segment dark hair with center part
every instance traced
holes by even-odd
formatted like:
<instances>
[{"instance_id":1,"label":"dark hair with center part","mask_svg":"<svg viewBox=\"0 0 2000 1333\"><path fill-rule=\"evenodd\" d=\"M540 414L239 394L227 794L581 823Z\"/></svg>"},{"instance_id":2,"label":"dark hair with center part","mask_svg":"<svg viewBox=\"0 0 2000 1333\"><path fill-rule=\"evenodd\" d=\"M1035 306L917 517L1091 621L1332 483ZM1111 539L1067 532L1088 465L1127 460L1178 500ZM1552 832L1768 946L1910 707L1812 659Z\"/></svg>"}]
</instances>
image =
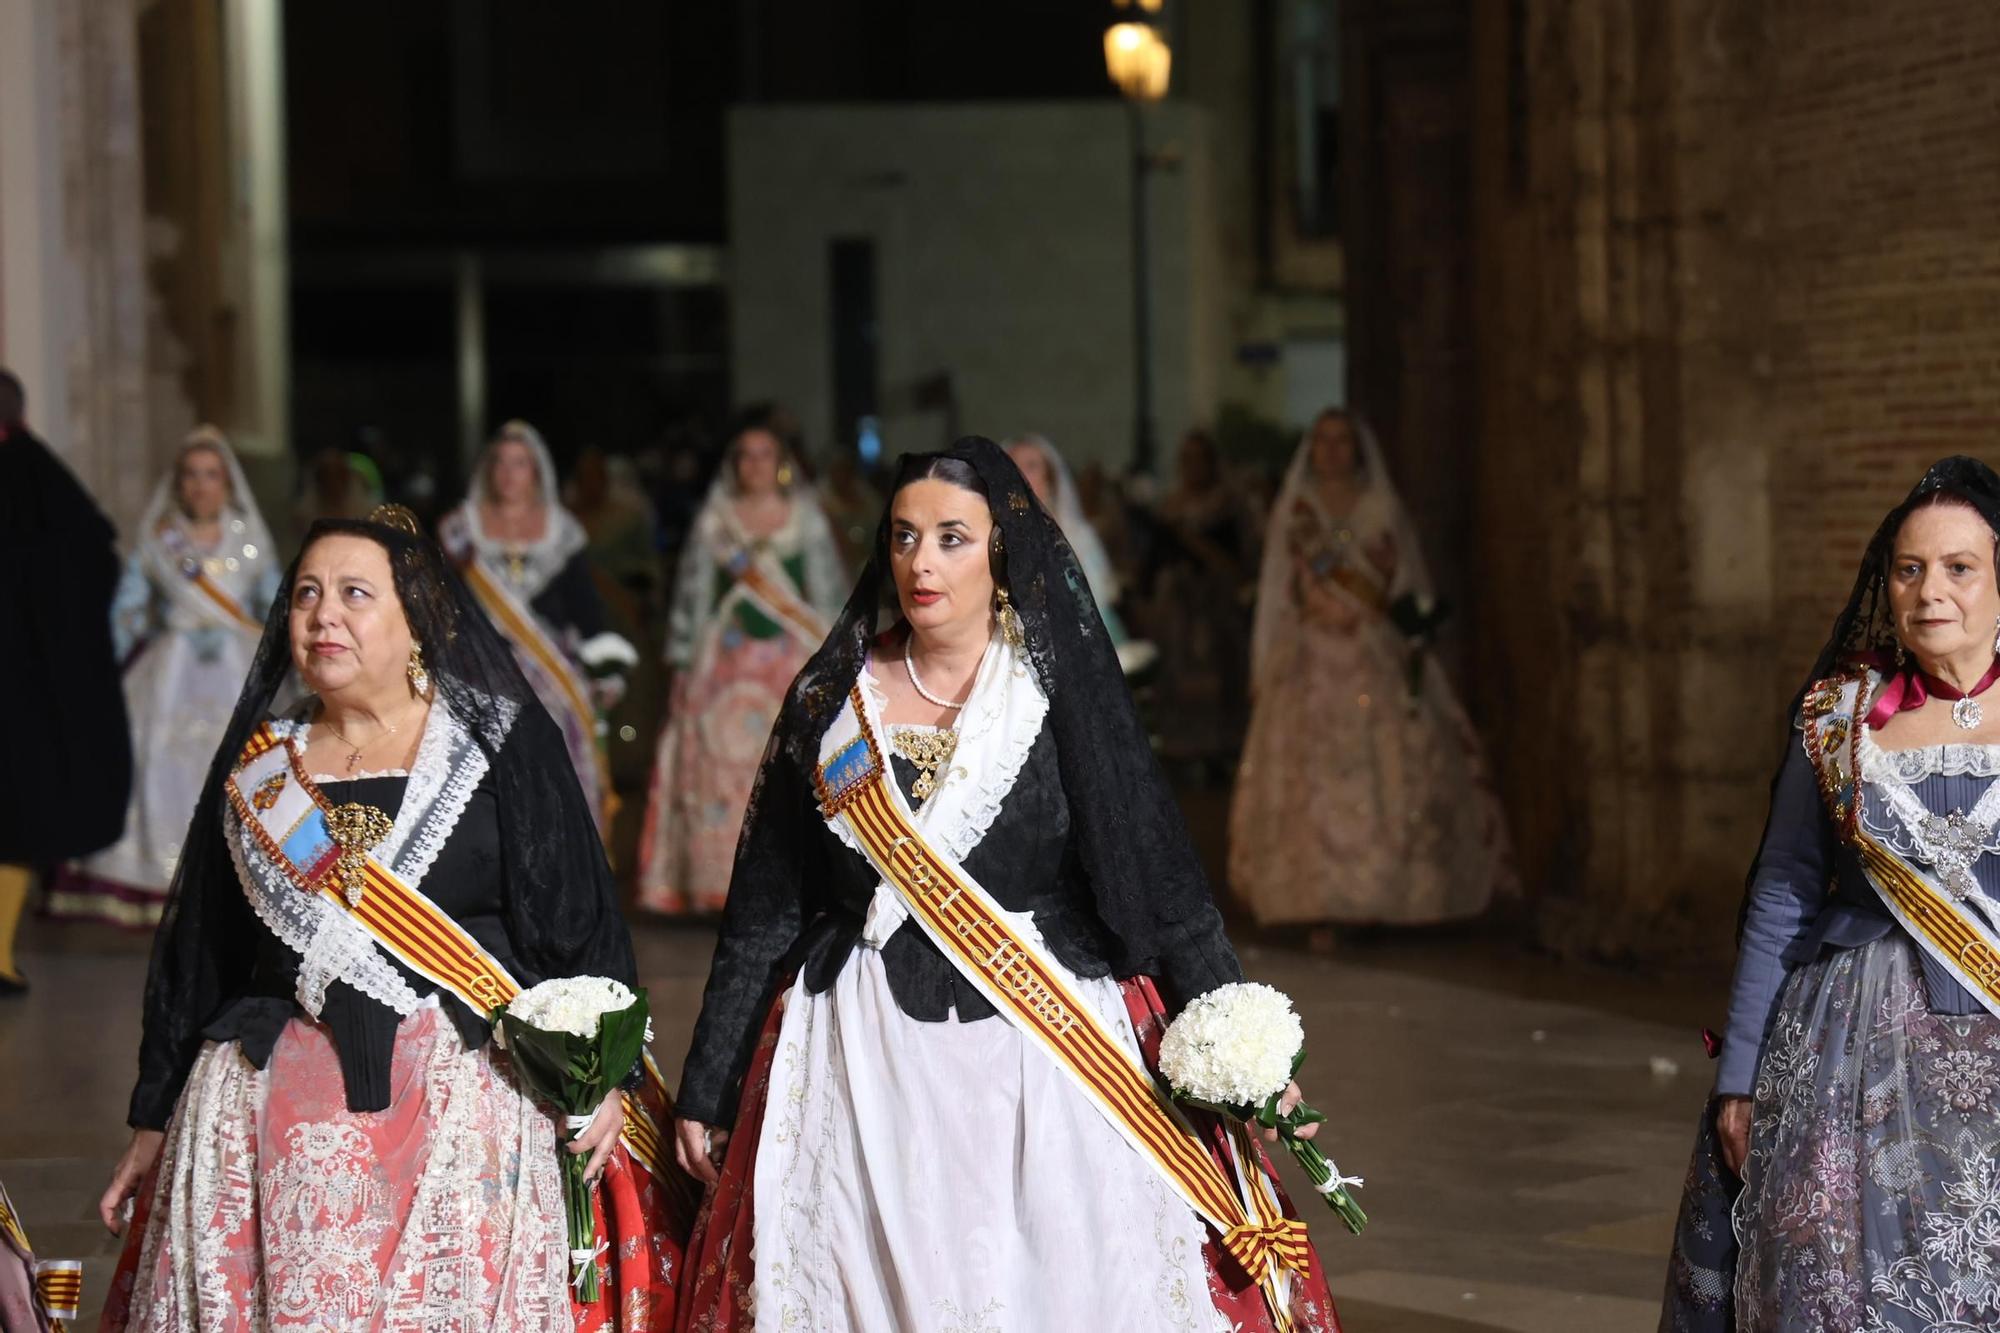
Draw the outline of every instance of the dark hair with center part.
<instances>
[{"instance_id":1,"label":"dark hair with center part","mask_svg":"<svg viewBox=\"0 0 2000 1333\"><path fill-rule=\"evenodd\" d=\"M964 459L937 452L905 454L899 461L890 492L890 509L893 513L894 499L907 485L926 480L940 481L979 496L987 504L989 516L994 522L989 548L989 567L996 587L1006 587L1006 563L997 515L992 512L991 497L984 482L975 469Z\"/></svg>"}]
</instances>

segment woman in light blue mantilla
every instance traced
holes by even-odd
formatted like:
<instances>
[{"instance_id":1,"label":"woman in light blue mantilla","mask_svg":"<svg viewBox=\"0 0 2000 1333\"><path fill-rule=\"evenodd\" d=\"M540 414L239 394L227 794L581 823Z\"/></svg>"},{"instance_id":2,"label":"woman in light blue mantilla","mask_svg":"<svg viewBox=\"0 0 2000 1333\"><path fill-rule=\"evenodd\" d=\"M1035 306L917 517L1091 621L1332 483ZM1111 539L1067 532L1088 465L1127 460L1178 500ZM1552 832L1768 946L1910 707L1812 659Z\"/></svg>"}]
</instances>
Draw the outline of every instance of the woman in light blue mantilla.
<instances>
[{"instance_id":1,"label":"woman in light blue mantilla","mask_svg":"<svg viewBox=\"0 0 2000 1333\"><path fill-rule=\"evenodd\" d=\"M1751 880L1713 1105L1696 1152L1671 1265L1661 1329L1928 1333L2000 1327L2000 741L2000 608L2000 476L1962 456L1938 462L1877 530L1850 600L1794 711L1794 733L1773 789L1771 815Z\"/></svg>"},{"instance_id":2,"label":"woman in light blue mantilla","mask_svg":"<svg viewBox=\"0 0 2000 1333\"><path fill-rule=\"evenodd\" d=\"M132 729L135 775L122 839L57 878L48 896L50 914L149 929L158 923L185 833L192 794L198 790L253 658L280 575L268 529L227 440L214 426L201 426L187 436L173 466L157 485L144 514L112 608L114 648L124 667L124 690Z\"/></svg>"}]
</instances>

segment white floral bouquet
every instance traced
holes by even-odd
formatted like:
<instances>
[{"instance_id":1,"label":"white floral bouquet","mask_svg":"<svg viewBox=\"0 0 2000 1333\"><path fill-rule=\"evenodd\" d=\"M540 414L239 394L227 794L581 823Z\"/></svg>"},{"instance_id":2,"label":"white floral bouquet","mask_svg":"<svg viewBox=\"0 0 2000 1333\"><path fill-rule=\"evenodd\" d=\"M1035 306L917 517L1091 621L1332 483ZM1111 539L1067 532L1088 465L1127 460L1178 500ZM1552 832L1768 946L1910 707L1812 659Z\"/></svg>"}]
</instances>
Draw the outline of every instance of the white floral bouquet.
<instances>
[{"instance_id":1,"label":"white floral bouquet","mask_svg":"<svg viewBox=\"0 0 2000 1333\"><path fill-rule=\"evenodd\" d=\"M605 631L575 643L575 653L590 679L593 700L600 712L615 708L625 697L628 673L639 664L639 654L630 641L615 632ZM604 730L601 718L598 730Z\"/></svg>"},{"instance_id":2,"label":"white floral bouquet","mask_svg":"<svg viewBox=\"0 0 2000 1333\"><path fill-rule=\"evenodd\" d=\"M1352 1232L1358 1235L1368 1219L1347 1188L1363 1184L1360 1177L1346 1177L1312 1142L1295 1137L1299 1127L1325 1122L1325 1115L1301 1102L1283 1114L1277 1105L1305 1059L1303 1026L1288 997L1270 986L1254 983L1232 983L1217 988L1193 1000L1165 1031L1159 1051L1159 1067L1179 1099L1277 1132L1319 1192Z\"/></svg>"},{"instance_id":3,"label":"white floral bouquet","mask_svg":"<svg viewBox=\"0 0 2000 1333\"><path fill-rule=\"evenodd\" d=\"M589 1127L599 1107L636 1065L652 1035L646 995L610 978L586 976L548 980L528 989L492 1013L495 1039L509 1055L515 1072L534 1096L555 1106L566 1118L565 1144ZM589 1183L585 1180L586 1154L561 1152L568 1241L578 1300L586 1304L599 1300L597 1258L601 1251Z\"/></svg>"}]
</instances>

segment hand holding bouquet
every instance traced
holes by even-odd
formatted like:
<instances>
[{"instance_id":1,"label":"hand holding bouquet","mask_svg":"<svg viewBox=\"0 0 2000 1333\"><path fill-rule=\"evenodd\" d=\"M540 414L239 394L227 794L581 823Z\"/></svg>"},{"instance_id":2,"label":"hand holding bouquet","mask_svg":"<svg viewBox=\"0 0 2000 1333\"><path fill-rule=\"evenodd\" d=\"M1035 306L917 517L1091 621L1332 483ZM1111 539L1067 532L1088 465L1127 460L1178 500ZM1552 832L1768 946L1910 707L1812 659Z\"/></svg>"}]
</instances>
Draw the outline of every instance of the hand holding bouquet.
<instances>
[{"instance_id":1,"label":"hand holding bouquet","mask_svg":"<svg viewBox=\"0 0 2000 1333\"><path fill-rule=\"evenodd\" d=\"M1368 1219L1347 1188L1363 1184L1359 1177L1345 1177L1315 1145L1296 1136L1301 1127L1324 1122L1326 1116L1301 1102L1281 1113L1279 1103L1305 1057L1303 1027L1284 993L1257 983L1232 983L1199 996L1167 1027L1159 1050L1159 1066L1178 1099L1280 1133L1281 1139L1327 1202L1353 1233L1359 1234Z\"/></svg>"},{"instance_id":2,"label":"hand holding bouquet","mask_svg":"<svg viewBox=\"0 0 2000 1333\"><path fill-rule=\"evenodd\" d=\"M589 676L593 699L600 711L607 711L616 707L626 694L628 673L639 664L639 653L627 639L613 632L605 631L583 640L575 645L576 654Z\"/></svg>"},{"instance_id":3,"label":"hand holding bouquet","mask_svg":"<svg viewBox=\"0 0 2000 1333\"><path fill-rule=\"evenodd\" d=\"M635 1066L651 1036L646 995L608 978L588 976L548 980L525 991L492 1013L496 1041L508 1052L517 1075L535 1098L550 1103L566 1116L566 1143L588 1128L600 1107ZM600 1247L584 1155L565 1151L562 1156L568 1241L578 1300L587 1304L599 1299L597 1262Z\"/></svg>"}]
</instances>

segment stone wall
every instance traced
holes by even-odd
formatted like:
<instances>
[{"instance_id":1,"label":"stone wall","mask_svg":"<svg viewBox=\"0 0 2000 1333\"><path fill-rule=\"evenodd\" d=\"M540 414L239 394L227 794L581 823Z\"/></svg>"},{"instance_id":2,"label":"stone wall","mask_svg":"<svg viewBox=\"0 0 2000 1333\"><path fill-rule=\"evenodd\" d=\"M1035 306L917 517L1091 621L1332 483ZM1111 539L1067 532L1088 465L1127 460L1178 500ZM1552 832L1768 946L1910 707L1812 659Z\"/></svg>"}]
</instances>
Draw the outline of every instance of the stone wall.
<instances>
[{"instance_id":1,"label":"stone wall","mask_svg":"<svg viewBox=\"0 0 2000 1333\"><path fill-rule=\"evenodd\" d=\"M83 5L15 0L0 17L5 48L24 55L7 74L0 147L0 356L17 366L29 393L29 418L121 525L135 518L153 482L140 130L133 7L129 0Z\"/></svg>"},{"instance_id":2,"label":"stone wall","mask_svg":"<svg viewBox=\"0 0 2000 1333\"><path fill-rule=\"evenodd\" d=\"M1133 127L1125 105L1099 101L1059 103L760 106L736 108L730 119L730 285L733 388L739 401L773 396L794 405L815 443L835 436L828 246L836 239L866 238L875 242L881 423L887 451L940 447L947 426L942 413L917 403L912 388L926 378L950 371L962 429L996 435L1039 429L1057 442L1071 461L1122 465L1132 454L1134 389L1132 198ZM1227 347L1214 212L1196 202L1210 187L1207 122L1199 108L1170 103L1144 109L1151 228L1153 409L1157 440L1169 448L1179 431L1210 418Z\"/></svg>"}]
</instances>

